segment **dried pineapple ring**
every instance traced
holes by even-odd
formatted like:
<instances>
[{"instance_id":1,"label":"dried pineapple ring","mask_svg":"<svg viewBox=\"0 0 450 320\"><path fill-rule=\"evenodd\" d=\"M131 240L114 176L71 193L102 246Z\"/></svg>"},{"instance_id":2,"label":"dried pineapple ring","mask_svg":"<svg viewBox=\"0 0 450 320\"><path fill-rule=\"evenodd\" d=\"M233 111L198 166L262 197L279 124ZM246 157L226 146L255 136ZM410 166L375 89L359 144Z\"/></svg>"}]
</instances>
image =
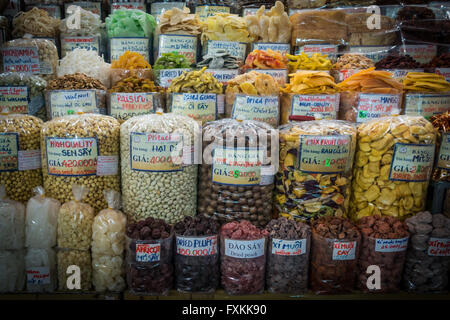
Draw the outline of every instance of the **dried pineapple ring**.
<instances>
[{"instance_id":1,"label":"dried pineapple ring","mask_svg":"<svg viewBox=\"0 0 450 320\"><path fill-rule=\"evenodd\" d=\"M239 86L243 93L254 95L257 95L258 93L257 89L251 84L249 83L243 83L239 85Z\"/></svg>"},{"instance_id":2,"label":"dried pineapple ring","mask_svg":"<svg viewBox=\"0 0 450 320\"><path fill-rule=\"evenodd\" d=\"M256 90L260 93L258 94L268 95L272 94L272 93L277 91L278 86L274 79L270 75L266 74L260 74L256 77L255 84Z\"/></svg>"}]
</instances>

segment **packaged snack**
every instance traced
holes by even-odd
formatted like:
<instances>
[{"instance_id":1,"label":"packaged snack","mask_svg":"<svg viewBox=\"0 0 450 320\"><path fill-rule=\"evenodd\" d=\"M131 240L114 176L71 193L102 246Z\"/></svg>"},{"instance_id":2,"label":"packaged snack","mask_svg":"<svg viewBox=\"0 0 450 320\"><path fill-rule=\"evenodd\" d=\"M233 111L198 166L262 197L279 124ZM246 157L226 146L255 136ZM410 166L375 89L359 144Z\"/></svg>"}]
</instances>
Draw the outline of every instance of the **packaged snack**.
<instances>
[{"instance_id":1,"label":"packaged snack","mask_svg":"<svg viewBox=\"0 0 450 320\"><path fill-rule=\"evenodd\" d=\"M118 82L128 77L133 76L145 79L149 79L152 80L153 78L151 67L146 58L141 54L137 52L126 51L117 60L113 60L111 64L111 86L114 86Z\"/></svg>"},{"instance_id":2,"label":"packaged snack","mask_svg":"<svg viewBox=\"0 0 450 320\"><path fill-rule=\"evenodd\" d=\"M185 217L184 220L179 222L174 225L175 235L175 286L178 291L183 292L190 292L213 293L219 285L219 241L218 237L219 229L219 225L214 219L198 216L196 217Z\"/></svg>"},{"instance_id":3,"label":"packaged snack","mask_svg":"<svg viewBox=\"0 0 450 320\"><path fill-rule=\"evenodd\" d=\"M373 13L365 13L354 13L346 14L345 21L348 27L348 32L349 36L348 43L351 46L391 46L396 44L399 33L394 19L384 15L377 16L377 21L380 24L376 27L371 29L368 26L370 25L368 21L373 15Z\"/></svg>"},{"instance_id":4,"label":"packaged snack","mask_svg":"<svg viewBox=\"0 0 450 320\"><path fill-rule=\"evenodd\" d=\"M448 110L446 113L430 117L430 121L437 131L436 148L435 159L435 163L432 176L432 181L445 181L450 182L450 114Z\"/></svg>"},{"instance_id":5,"label":"packaged snack","mask_svg":"<svg viewBox=\"0 0 450 320\"><path fill-rule=\"evenodd\" d=\"M23 250L0 250L0 293L12 293L23 290L25 282L25 273L24 254Z\"/></svg>"},{"instance_id":6,"label":"packaged snack","mask_svg":"<svg viewBox=\"0 0 450 320\"><path fill-rule=\"evenodd\" d=\"M54 249L50 248L27 248L25 256L26 289L29 292L52 292L56 289L57 279L56 256Z\"/></svg>"},{"instance_id":7,"label":"packaged snack","mask_svg":"<svg viewBox=\"0 0 450 320\"><path fill-rule=\"evenodd\" d=\"M357 287L364 292L383 293L388 293L400 291L400 285L409 237L406 224L394 217L375 215L364 217L360 220L357 226L362 236L360 253L358 262L359 272L357 283ZM379 268L380 276L380 281L379 286L372 284L369 278L374 271L370 272L369 267L374 265Z\"/></svg>"},{"instance_id":8,"label":"packaged snack","mask_svg":"<svg viewBox=\"0 0 450 320\"><path fill-rule=\"evenodd\" d=\"M0 185L0 190L0 250L17 250L23 248L24 246L25 218L25 208L22 203L9 199L6 196L4 185Z\"/></svg>"},{"instance_id":9,"label":"packaged snack","mask_svg":"<svg viewBox=\"0 0 450 320\"><path fill-rule=\"evenodd\" d=\"M151 217L163 219L172 224L181 220L186 216L192 216L196 215L197 197L197 166L192 159L194 144L200 136L200 127L194 120L188 117L174 114L163 114L159 112L155 114L143 115L131 118L121 125L121 152L123 210L130 221L139 221Z\"/></svg>"},{"instance_id":10,"label":"packaged snack","mask_svg":"<svg viewBox=\"0 0 450 320\"><path fill-rule=\"evenodd\" d=\"M359 255L361 235L356 227L348 219L337 217L322 217L312 222L311 272L310 276L311 290L317 294L327 294L350 293L354 288L356 278L355 274L357 271L357 263Z\"/></svg>"},{"instance_id":11,"label":"packaged snack","mask_svg":"<svg viewBox=\"0 0 450 320\"><path fill-rule=\"evenodd\" d=\"M84 201L93 207L97 212L106 207L103 191L109 189L120 190L119 157L119 122L112 117L93 114L78 114L56 118L50 121L46 122L41 132L41 143L44 183L44 187L47 195L63 203L74 199L70 188L75 183L89 188L89 194Z\"/></svg>"},{"instance_id":12,"label":"packaged snack","mask_svg":"<svg viewBox=\"0 0 450 320\"><path fill-rule=\"evenodd\" d=\"M270 221L272 214L272 196L275 160L274 150L272 150L272 145L276 145L273 139L274 129L268 124L258 121L246 120L225 119L208 123L203 128L203 162L201 166L201 173L199 183L199 195L198 214L217 219L220 223L224 223L237 220L248 220L257 226L264 226Z\"/></svg>"},{"instance_id":13,"label":"packaged snack","mask_svg":"<svg viewBox=\"0 0 450 320\"><path fill-rule=\"evenodd\" d=\"M37 248L42 249L51 248L56 245L56 240L58 216L59 211L61 206L60 202L52 198L45 196L45 192L43 187L39 186L33 189L35 196L28 201L26 208L25 243L26 248Z\"/></svg>"},{"instance_id":14,"label":"packaged snack","mask_svg":"<svg viewBox=\"0 0 450 320\"><path fill-rule=\"evenodd\" d=\"M308 283L309 256L311 243L311 231L309 226L301 222L296 222L282 217L272 221L265 227L269 235L269 241L267 257L267 263L266 284L269 292L273 293L288 294L306 294Z\"/></svg>"},{"instance_id":15,"label":"packaged snack","mask_svg":"<svg viewBox=\"0 0 450 320\"><path fill-rule=\"evenodd\" d=\"M62 291L67 291L71 292L78 291L88 291L91 289L92 269L91 258L90 251L86 251L69 249L58 249L57 254L58 283L58 289ZM69 283L70 287L68 287L67 279L68 279L74 271L73 267L74 265L80 268L80 287L77 289L76 284L72 276L72 282Z\"/></svg>"},{"instance_id":16,"label":"packaged snack","mask_svg":"<svg viewBox=\"0 0 450 320\"><path fill-rule=\"evenodd\" d=\"M40 157L40 131L43 124L42 120L34 116L22 114L7 114L4 109L0 116L0 135L1 147L4 152L0 156L0 184L4 185L6 189L6 194L13 200L19 201L25 204L33 194L32 191L34 187L42 185L42 173Z\"/></svg>"},{"instance_id":17,"label":"packaged snack","mask_svg":"<svg viewBox=\"0 0 450 320\"><path fill-rule=\"evenodd\" d=\"M450 250L450 219L440 214L431 214L427 211L418 213L413 217L406 219L406 223L411 234L411 240L408 248L403 276L403 282L404 288L410 292L421 293L438 293L447 292Z\"/></svg>"},{"instance_id":18,"label":"packaged snack","mask_svg":"<svg viewBox=\"0 0 450 320\"><path fill-rule=\"evenodd\" d=\"M350 216L357 220L370 215L384 215L396 217L403 219L423 210L425 203L427 189L432 170L435 148L436 134L432 124L422 117L406 116L382 118L358 125L358 138L356 156L353 170L352 193L350 201ZM420 165L420 170L411 169ZM415 157L417 153L421 153L421 157Z\"/></svg>"},{"instance_id":19,"label":"packaged snack","mask_svg":"<svg viewBox=\"0 0 450 320\"><path fill-rule=\"evenodd\" d=\"M150 217L138 223L129 224L126 229L127 257L127 283L131 293L141 295L167 295L173 284L174 270L172 263L173 249L173 240L174 236L172 228L161 219L155 219Z\"/></svg>"},{"instance_id":20,"label":"packaged snack","mask_svg":"<svg viewBox=\"0 0 450 320\"><path fill-rule=\"evenodd\" d=\"M248 221L243 221L239 222L231 222L222 226L220 233L221 267L221 283L224 288L226 293L230 295L237 295L260 294L264 292L265 278L266 248L268 231L260 229ZM252 248L247 250L246 248Z\"/></svg>"},{"instance_id":21,"label":"packaged snack","mask_svg":"<svg viewBox=\"0 0 450 320\"><path fill-rule=\"evenodd\" d=\"M369 58L361 54L355 54L347 53L338 58L337 62L332 66L330 73L335 79L336 83L342 82L352 75L362 70L368 69L374 67L374 62Z\"/></svg>"},{"instance_id":22,"label":"packaged snack","mask_svg":"<svg viewBox=\"0 0 450 320\"><path fill-rule=\"evenodd\" d=\"M351 176L351 171L356 144L356 129L354 125L348 122L333 120L317 120L319 121L294 122L280 127L280 163L279 170L276 176L276 184L275 203L280 215L288 218L309 221L321 216L338 216L343 217L347 215L350 192Z\"/></svg>"}]
</instances>

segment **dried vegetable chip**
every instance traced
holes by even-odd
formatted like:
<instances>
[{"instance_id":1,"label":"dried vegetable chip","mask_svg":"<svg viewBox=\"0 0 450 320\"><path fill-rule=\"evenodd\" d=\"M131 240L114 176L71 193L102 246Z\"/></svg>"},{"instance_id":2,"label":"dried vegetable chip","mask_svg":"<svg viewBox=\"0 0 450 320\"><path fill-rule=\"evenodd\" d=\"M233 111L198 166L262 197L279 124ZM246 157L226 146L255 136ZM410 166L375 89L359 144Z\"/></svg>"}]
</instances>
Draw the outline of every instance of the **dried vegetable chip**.
<instances>
[{"instance_id":1,"label":"dried vegetable chip","mask_svg":"<svg viewBox=\"0 0 450 320\"><path fill-rule=\"evenodd\" d=\"M247 57L243 69L287 69L287 61L286 57L282 55L279 51L274 51L270 49L266 50L260 50L256 49L251 52Z\"/></svg>"},{"instance_id":2,"label":"dried vegetable chip","mask_svg":"<svg viewBox=\"0 0 450 320\"><path fill-rule=\"evenodd\" d=\"M289 83L285 85L285 87L281 88L281 91L285 93L308 94L333 94L338 92L338 88L334 81L332 76L325 72L301 71L290 75L291 78Z\"/></svg>"},{"instance_id":3,"label":"dried vegetable chip","mask_svg":"<svg viewBox=\"0 0 450 320\"><path fill-rule=\"evenodd\" d=\"M230 69L238 69L242 62L243 61L234 56L230 54L225 50L219 50L212 53L203 56L203 60L197 63L196 67L207 67L213 69L223 69L221 68Z\"/></svg>"},{"instance_id":4,"label":"dried vegetable chip","mask_svg":"<svg viewBox=\"0 0 450 320\"><path fill-rule=\"evenodd\" d=\"M282 2L276 1L275 5L267 12L265 10L265 6L263 5L258 9L255 15L246 16L245 19L249 32L257 41L281 43L289 43L291 39L291 23L288 15L285 11L285 8Z\"/></svg>"},{"instance_id":5,"label":"dried vegetable chip","mask_svg":"<svg viewBox=\"0 0 450 320\"><path fill-rule=\"evenodd\" d=\"M248 31L247 26L245 19L236 15L223 13L220 13L213 16L207 18L205 28L202 34L201 39L202 45L205 45L208 40L234 41L241 42L245 42L249 43L254 41L255 37L251 36Z\"/></svg>"},{"instance_id":6,"label":"dried vegetable chip","mask_svg":"<svg viewBox=\"0 0 450 320\"><path fill-rule=\"evenodd\" d=\"M277 83L272 76L265 74L259 73L255 71L249 72L235 77L235 78L229 81L226 89L226 93L242 93L252 95L279 95L279 87Z\"/></svg>"},{"instance_id":7,"label":"dried vegetable chip","mask_svg":"<svg viewBox=\"0 0 450 320\"><path fill-rule=\"evenodd\" d=\"M111 68L116 69L125 69L129 70L140 69L151 69L150 65L144 57L140 54L136 52L127 51L121 56L120 56L118 60L116 60L112 61Z\"/></svg>"},{"instance_id":8,"label":"dried vegetable chip","mask_svg":"<svg viewBox=\"0 0 450 320\"><path fill-rule=\"evenodd\" d=\"M197 14L191 14L189 8L184 7L183 10L175 7L171 9L166 11L160 16L159 33L164 34L176 33L179 34L197 35L201 34L202 30L202 23L199 18Z\"/></svg>"},{"instance_id":9,"label":"dried vegetable chip","mask_svg":"<svg viewBox=\"0 0 450 320\"><path fill-rule=\"evenodd\" d=\"M417 72L409 72L403 80L404 89L408 92L450 92L450 82L446 81L444 76L433 73Z\"/></svg>"},{"instance_id":10,"label":"dried vegetable chip","mask_svg":"<svg viewBox=\"0 0 450 320\"><path fill-rule=\"evenodd\" d=\"M436 133L433 125L421 116L399 116L376 119L359 125L357 147L353 171L352 192L350 203L350 216L356 220L365 216L376 215L381 215L405 218L423 210L425 203L428 181L431 173ZM420 154L419 158L413 155Z\"/></svg>"},{"instance_id":11,"label":"dried vegetable chip","mask_svg":"<svg viewBox=\"0 0 450 320\"><path fill-rule=\"evenodd\" d=\"M280 128L280 161L279 172L277 173L275 202L281 216L308 221L324 215L345 216L347 212L350 193L351 175L351 167L356 146L356 129L354 125L348 122L332 120L321 120L317 121L308 121L300 123L290 123ZM330 149L334 154L326 154ZM314 159L312 163L307 159Z\"/></svg>"},{"instance_id":12,"label":"dried vegetable chip","mask_svg":"<svg viewBox=\"0 0 450 320\"><path fill-rule=\"evenodd\" d=\"M370 93L393 94L397 94L402 93L403 89L403 85L397 81L392 78L392 74L388 72L384 71L376 71L374 67L361 71L351 76L342 82L337 84L338 88L342 91L346 91L361 92Z\"/></svg>"},{"instance_id":13,"label":"dried vegetable chip","mask_svg":"<svg viewBox=\"0 0 450 320\"><path fill-rule=\"evenodd\" d=\"M315 53L310 57L303 51L300 55L296 55L286 54L288 61L289 72L293 73L299 70L330 70L332 66L331 61L326 54Z\"/></svg>"},{"instance_id":14,"label":"dried vegetable chip","mask_svg":"<svg viewBox=\"0 0 450 320\"><path fill-rule=\"evenodd\" d=\"M217 81L210 73L205 73L206 67L205 67L200 70L187 72L183 72L183 74L173 80L170 85L168 89L168 93L212 93L221 94L223 90L222 84Z\"/></svg>"}]
</instances>

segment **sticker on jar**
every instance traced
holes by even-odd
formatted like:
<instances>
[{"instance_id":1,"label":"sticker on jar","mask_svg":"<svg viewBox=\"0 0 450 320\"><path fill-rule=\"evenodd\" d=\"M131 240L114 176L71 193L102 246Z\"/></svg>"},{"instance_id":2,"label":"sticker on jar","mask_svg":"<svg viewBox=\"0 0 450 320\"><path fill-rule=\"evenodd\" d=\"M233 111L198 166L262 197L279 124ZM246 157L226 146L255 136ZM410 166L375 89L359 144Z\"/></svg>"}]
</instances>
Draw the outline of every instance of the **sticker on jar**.
<instances>
[{"instance_id":1,"label":"sticker on jar","mask_svg":"<svg viewBox=\"0 0 450 320\"><path fill-rule=\"evenodd\" d=\"M276 255L289 256L297 256L301 255L306 254L306 250L307 239L288 240L278 239L272 239L272 254Z\"/></svg>"},{"instance_id":2,"label":"sticker on jar","mask_svg":"<svg viewBox=\"0 0 450 320\"><path fill-rule=\"evenodd\" d=\"M154 98L157 93L153 92L139 93L128 93L116 92L110 94L110 112L113 117L120 119L126 119L135 116L144 114L155 113L155 109Z\"/></svg>"},{"instance_id":3,"label":"sticker on jar","mask_svg":"<svg viewBox=\"0 0 450 320\"><path fill-rule=\"evenodd\" d=\"M403 78L410 72L424 72L424 69L385 69L382 71L386 71L391 73L393 78L399 80Z\"/></svg>"},{"instance_id":4,"label":"sticker on jar","mask_svg":"<svg viewBox=\"0 0 450 320\"><path fill-rule=\"evenodd\" d=\"M172 93L171 97L172 99L170 107L170 112L177 114L184 115L189 117L199 122L203 123L216 120L217 116L217 94L211 93Z\"/></svg>"},{"instance_id":5,"label":"sticker on jar","mask_svg":"<svg viewBox=\"0 0 450 320\"><path fill-rule=\"evenodd\" d=\"M418 116L422 116L429 120L431 116L444 113L450 110L450 94L422 94L420 93L416 94L410 93L405 94L405 115Z\"/></svg>"},{"instance_id":6,"label":"sticker on jar","mask_svg":"<svg viewBox=\"0 0 450 320\"><path fill-rule=\"evenodd\" d=\"M274 51L278 51L282 54L289 54L290 52L290 44L288 43L279 43L261 42L254 42L252 45L252 50L263 50L265 51L269 49Z\"/></svg>"},{"instance_id":7,"label":"sticker on jar","mask_svg":"<svg viewBox=\"0 0 450 320\"><path fill-rule=\"evenodd\" d=\"M97 138L68 138L46 137L45 144L46 145L47 165L48 174L58 176L87 176L96 175L97 171L98 143Z\"/></svg>"},{"instance_id":8,"label":"sticker on jar","mask_svg":"<svg viewBox=\"0 0 450 320\"><path fill-rule=\"evenodd\" d=\"M97 171L96 175L99 176L103 176L118 175L118 169L119 157L114 155L110 155L112 156L98 156L97 159Z\"/></svg>"},{"instance_id":9,"label":"sticker on jar","mask_svg":"<svg viewBox=\"0 0 450 320\"><path fill-rule=\"evenodd\" d=\"M306 135L301 135L300 138L299 157L299 170L308 173L318 173L337 174L346 171L349 167L351 143L351 136L347 135L326 136Z\"/></svg>"},{"instance_id":10,"label":"sticker on jar","mask_svg":"<svg viewBox=\"0 0 450 320\"><path fill-rule=\"evenodd\" d=\"M195 11L195 12L199 17L201 20L205 20L209 17L214 16L217 14L221 13L225 13L229 14L231 9L229 6L223 5L219 5L215 4L217 5L202 5L196 6Z\"/></svg>"},{"instance_id":11,"label":"sticker on jar","mask_svg":"<svg viewBox=\"0 0 450 320\"><path fill-rule=\"evenodd\" d=\"M361 70L357 69L342 69L338 71L338 82L341 82L347 79L351 76L359 72Z\"/></svg>"},{"instance_id":12,"label":"sticker on jar","mask_svg":"<svg viewBox=\"0 0 450 320\"><path fill-rule=\"evenodd\" d=\"M67 8L71 5L79 6L85 10L89 11L100 16L101 16L102 12L102 9L101 2L81 1L77 1L73 2L67 3L64 4L65 12L67 12Z\"/></svg>"},{"instance_id":13,"label":"sticker on jar","mask_svg":"<svg viewBox=\"0 0 450 320\"><path fill-rule=\"evenodd\" d=\"M315 53L326 54L331 59L332 59L336 58L338 51L338 47L337 45L329 44L308 44L306 45L297 47L295 51L295 55L299 55L302 51L310 57Z\"/></svg>"},{"instance_id":14,"label":"sticker on jar","mask_svg":"<svg viewBox=\"0 0 450 320\"><path fill-rule=\"evenodd\" d=\"M429 180L433 164L435 147L434 144L416 144L396 143L394 147L394 151L390 167L389 180L394 181L425 182Z\"/></svg>"},{"instance_id":15,"label":"sticker on jar","mask_svg":"<svg viewBox=\"0 0 450 320\"><path fill-rule=\"evenodd\" d=\"M337 119L337 111L339 108L339 94L331 94L333 95L323 94L311 95L293 94L291 102L291 115L296 116L311 116L317 119Z\"/></svg>"},{"instance_id":16,"label":"sticker on jar","mask_svg":"<svg viewBox=\"0 0 450 320\"><path fill-rule=\"evenodd\" d=\"M182 170L183 142L183 138L181 134L159 133L153 133L131 132L130 137L130 153L131 169L135 171L146 171L167 172L178 171Z\"/></svg>"},{"instance_id":17,"label":"sticker on jar","mask_svg":"<svg viewBox=\"0 0 450 320\"><path fill-rule=\"evenodd\" d=\"M177 254L185 256L200 257L204 256L208 256L218 254L217 243L217 236L193 237L188 237L176 236L176 246Z\"/></svg>"},{"instance_id":18,"label":"sticker on jar","mask_svg":"<svg viewBox=\"0 0 450 320\"><path fill-rule=\"evenodd\" d=\"M67 53L72 51L75 49L85 49L89 51L95 51L100 52L100 45L98 36L68 36L64 37L61 37L61 54L63 58Z\"/></svg>"},{"instance_id":19,"label":"sticker on jar","mask_svg":"<svg viewBox=\"0 0 450 320\"><path fill-rule=\"evenodd\" d=\"M420 45L404 45L399 48L399 53L402 55L408 55L412 57L413 59L422 64L425 64L431 61L437 54L437 47L436 45L426 44Z\"/></svg>"},{"instance_id":20,"label":"sticker on jar","mask_svg":"<svg viewBox=\"0 0 450 320\"><path fill-rule=\"evenodd\" d=\"M375 239L375 251L378 252L401 252L406 250L408 245L408 241L409 239L407 236L406 238L396 239Z\"/></svg>"},{"instance_id":21,"label":"sticker on jar","mask_svg":"<svg viewBox=\"0 0 450 320\"><path fill-rule=\"evenodd\" d=\"M279 117L279 96L263 96L251 95L239 94L236 95L232 110L232 118L235 119L239 118L243 120L254 120L264 122L271 125L276 128L278 127Z\"/></svg>"},{"instance_id":22,"label":"sticker on jar","mask_svg":"<svg viewBox=\"0 0 450 320\"><path fill-rule=\"evenodd\" d=\"M267 74L273 77L276 82L281 86L285 84L286 84L288 77L288 73L289 73L287 69L248 69L247 68L246 73L253 71L255 71L259 73Z\"/></svg>"},{"instance_id":23,"label":"sticker on jar","mask_svg":"<svg viewBox=\"0 0 450 320\"><path fill-rule=\"evenodd\" d=\"M221 83L224 85L227 85L229 81L236 77L239 73L239 69L207 69L206 68L205 73L209 73Z\"/></svg>"},{"instance_id":24,"label":"sticker on jar","mask_svg":"<svg viewBox=\"0 0 450 320\"><path fill-rule=\"evenodd\" d=\"M82 111L85 113L92 113L97 111L97 96L95 90L54 90L50 92L49 104L50 114L51 118L59 117L70 114L76 110Z\"/></svg>"},{"instance_id":25,"label":"sticker on jar","mask_svg":"<svg viewBox=\"0 0 450 320\"><path fill-rule=\"evenodd\" d=\"M445 80L450 82L450 68L436 68L435 71L436 74L444 76Z\"/></svg>"},{"instance_id":26,"label":"sticker on jar","mask_svg":"<svg viewBox=\"0 0 450 320\"><path fill-rule=\"evenodd\" d=\"M32 268L27 268L26 272L27 278L27 285L46 285L50 284L50 272L49 267L30 267Z\"/></svg>"},{"instance_id":27,"label":"sticker on jar","mask_svg":"<svg viewBox=\"0 0 450 320\"><path fill-rule=\"evenodd\" d=\"M31 10L35 7L36 7L45 11L52 17L54 18L61 19L61 9L59 5L45 4L34 4L32 5L28 5L25 7L25 11L27 11Z\"/></svg>"},{"instance_id":28,"label":"sticker on jar","mask_svg":"<svg viewBox=\"0 0 450 320\"><path fill-rule=\"evenodd\" d=\"M247 259L257 258L263 256L265 251L265 238L254 240L240 240L224 239L225 243L225 256L236 258Z\"/></svg>"},{"instance_id":29,"label":"sticker on jar","mask_svg":"<svg viewBox=\"0 0 450 320\"><path fill-rule=\"evenodd\" d=\"M136 52L142 55L145 59L145 60L149 61L150 39L143 37L115 37L110 39L110 61L117 60L127 51Z\"/></svg>"},{"instance_id":30,"label":"sticker on jar","mask_svg":"<svg viewBox=\"0 0 450 320\"><path fill-rule=\"evenodd\" d=\"M18 169L19 171L23 171L39 169L41 168L41 153L39 149L35 150L19 150L18 153Z\"/></svg>"},{"instance_id":31,"label":"sticker on jar","mask_svg":"<svg viewBox=\"0 0 450 320\"><path fill-rule=\"evenodd\" d=\"M37 74L41 73L40 66L39 55L37 47L6 47L2 49L3 63L3 68L4 72L19 72Z\"/></svg>"},{"instance_id":32,"label":"sticker on jar","mask_svg":"<svg viewBox=\"0 0 450 320\"><path fill-rule=\"evenodd\" d=\"M144 243L140 243L136 240L136 262L156 262L160 261L161 246L159 243L153 244Z\"/></svg>"},{"instance_id":33,"label":"sticker on jar","mask_svg":"<svg viewBox=\"0 0 450 320\"><path fill-rule=\"evenodd\" d=\"M208 40L206 46L206 50L205 55L212 54L216 53L217 51L224 50L228 52L232 56L234 56L243 61L245 61L247 48L247 42L224 41L212 40Z\"/></svg>"},{"instance_id":34,"label":"sticker on jar","mask_svg":"<svg viewBox=\"0 0 450 320\"><path fill-rule=\"evenodd\" d=\"M368 45L370 46L351 46L349 52L353 54L360 54L374 61L375 64L377 62L389 55L393 48L389 46L372 46Z\"/></svg>"},{"instance_id":35,"label":"sticker on jar","mask_svg":"<svg viewBox=\"0 0 450 320\"><path fill-rule=\"evenodd\" d=\"M438 154L436 167L441 169L450 170L450 133L446 133L442 132L441 135L441 143L440 145Z\"/></svg>"},{"instance_id":36,"label":"sticker on jar","mask_svg":"<svg viewBox=\"0 0 450 320\"><path fill-rule=\"evenodd\" d=\"M371 120L380 118L388 116L399 115L400 113L400 107L401 95L391 94L377 94L359 93L359 99L357 109L357 116L356 123L363 123Z\"/></svg>"},{"instance_id":37,"label":"sticker on jar","mask_svg":"<svg viewBox=\"0 0 450 320\"><path fill-rule=\"evenodd\" d=\"M227 148L217 147L213 149L212 162L212 169L211 167L212 182L218 184L240 186L248 186L259 185L261 181L262 151L258 150L255 148Z\"/></svg>"},{"instance_id":38,"label":"sticker on jar","mask_svg":"<svg viewBox=\"0 0 450 320\"><path fill-rule=\"evenodd\" d=\"M196 63L197 61L197 36L190 35L170 34L160 34L158 37L158 58L162 56L163 53L170 53L175 51L179 54L184 55L191 64Z\"/></svg>"},{"instance_id":39,"label":"sticker on jar","mask_svg":"<svg viewBox=\"0 0 450 320\"><path fill-rule=\"evenodd\" d=\"M348 242L335 242L333 243L333 247L332 260L355 260L356 246L357 245L356 241L350 241Z\"/></svg>"},{"instance_id":40,"label":"sticker on jar","mask_svg":"<svg viewBox=\"0 0 450 320\"><path fill-rule=\"evenodd\" d=\"M158 82L159 80L159 85L165 88L168 88L173 79L179 76L184 72L188 72L192 70L193 69L187 68L180 68L176 69L163 69L159 71L159 77Z\"/></svg>"},{"instance_id":41,"label":"sticker on jar","mask_svg":"<svg viewBox=\"0 0 450 320\"><path fill-rule=\"evenodd\" d=\"M428 243L428 250L427 252L429 256L449 257L450 255L450 239L448 238L440 238L430 237Z\"/></svg>"},{"instance_id":42,"label":"sticker on jar","mask_svg":"<svg viewBox=\"0 0 450 320\"><path fill-rule=\"evenodd\" d=\"M129 9L140 10L145 12L146 10L146 6L144 2L112 2L111 5L111 13L119 9Z\"/></svg>"},{"instance_id":43,"label":"sticker on jar","mask_svg":"<svg viewBox=\"0 0 450 320\"><path fill-rule=\"evenodd\" d=\"M4 133L0 132L0 172L13 171L18 171L18 163L19 137L19 133Z\"/></svg>"},{"instance_id":44,"label":"sticker on jar","mask_svg":"<svg viewBox=\"0 0 450 320\"><path fill-rule=\"evenodd\" d=\"M27 86L0 86L0 110L4 110L4 108L8 108L10 113L14 113L27 114L28 112L28 105L30 101L29 93Z\"/></svg>"}]
</instances>

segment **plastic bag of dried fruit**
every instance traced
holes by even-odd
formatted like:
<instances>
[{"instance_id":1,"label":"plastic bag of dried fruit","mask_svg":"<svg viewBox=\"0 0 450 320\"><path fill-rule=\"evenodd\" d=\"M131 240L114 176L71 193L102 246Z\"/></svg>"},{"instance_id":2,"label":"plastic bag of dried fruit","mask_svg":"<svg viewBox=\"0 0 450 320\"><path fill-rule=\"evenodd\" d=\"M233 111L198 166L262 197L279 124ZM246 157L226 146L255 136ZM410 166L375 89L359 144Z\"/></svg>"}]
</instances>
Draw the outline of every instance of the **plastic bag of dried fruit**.
<instances>
[{"instance_id":1,"label":"plastic bag of dried fruit","mask_svg":"<svg viewBox=\"0 0 450 320\"><path fill-rule=\"evenodd\" d=\"M446 113L430 117L430 121L437 130L438 134L436 142L436 149L435 164L432 176L432 181L443 181L450 182L450 112L446 112Z\"/></svg>"},{"instance_id":2,"label":"plastic bag of dried fruit","mask_svg":"<svg viewBox=\"0 0 450 320\"><path fill-rule=\"evenodd\" d=\"M346 216L350 196L351 172L356 144L356 129L354 124L348 122L336 120L315 120L317 121L294 122L280 127L280 164L276 179L275 204L281 216L308 221L321 216Z\"/></svg>"},{"instance_id":3,"label":"plastic bag of dried fruit","mask_svg":"<svg viewBox=\"0 0 450 320\"><path fill-rule=\"evenodd\" d=\"M42 185L42 178L40 142L40 132L43 125L43 121L36 117L23 114L9 114L5 109L0 112L0 137L2 152L0 155L0 184L4 185L6 189L6 193L11 199L22 202L24 205L32 196L34 187Z\"/></svg>"},{"instance_id":4,"label":"plastic bag of dried fruit","mask_svg":"<svg viewBox=\"0 0 450 320\"><path fill-rule=\"evenodd\" d=\"M370 68L359 72L336 85L340 91L340 96L339 119L359 123L363 123L378 118L399 115L402 111L402 103L403 85L392 77L392 73L385 71L379 71L374 68Z\"/></svg>"},{"instance_id":5,"label":"plastic bag of dried fruit","mask_svg":"<svg viewBox=\"0 0 450 320\"><path fill-rule=\"evenodd\" d=\"M352 291L355 285L357 265L360 247L361 236L358 230L348 219L336 217L322 217L312 222L311 272L310 278L311 290L317 294L326 294L349 293Z\"/></svg>"},{"instance_id":6,"label":"plastic bag of dried fruit","mask_svg":"<svg viewBox=\"0 0 450 320\"><path fill-rule=\"evenodd\" d=\"M136 52L127 51L121 55L118 60L113 60L111 64L111 75L110 73L111 86L115 86L117 82L129 77L133 76L139 78L153 80L153 74L151 66L147 60L141 54Z\"/></svg>"},{"instance_id":7,"label":"plastic bag of dried fruit","mask_svg":"<svg viewBox=\"0 0 450 320\"><path fill-rule=\"evenodd\" d=\"M92 227L92 245L91 249L92 255L92 279L95 290L99 292L106 291L121 291L125 288L124 271L124 257L125 237L126 217L120 210L120 193L114 190L105 190L104 195L109 207L101 211L95 216Z\"/></svg>"},{"instance_id":8,"label":"plastic bag of dried fruit","mask_svg":"<svg viewBox=\"0 0 450 320\"><path fill-rule=\"evenodd\" d=\"M59 248L82 250L89 250L90 248L92 237L92 224L94 220L94 209L89 204L81 202L89 192L89 188L79 185L73 185L72 189L74 200L64 203L60 208L58 216L57 241Z\"/></svg>"},{"instance_id":9,"label":"plastic bag of dried fruit","mask_svg":"<svg viewBox=\"0 0 450 320\"><path fill-rule=\"evenodd\" d=\"M0 250L15 250L23 248L24 246L25 218L25 206L19 202L7 198L4 185L0 185Z\"/></svg>"},{"instance_id":10,"label":"plastic bag of dried fruit","mask_svg":"<svg viewBox=\"0 0 450 320\"><path fill-rule=\"evenodd\" d=\"M423 210L425 203L427 189L432 170L435 150L436 134L433 125L422 117L410 116L400 116L396 117L388 117L370 121L359 125L357 146L353 171L352 190L350 201L350 216L354 219L359 219L365 216L378 214L401 218L405 218Z\"/></svg>"},{"instance_id":11,"label":"plastic bag of dried fruit","mask_svg":"<svg viewBox=\"0 0 450 320\"><path fill-rule=\"evenodd\" d=\"M203 162L201 166L199 185L198 214L216 218L221 223L239 220L249 220L257 226L264 226L270 221L272 214L272 195L275 166L278 162L278 150L277 146L278 138L276 130L263 122L248 120L225 119L207 123L203 129Z\"/></svg>"}]
</instances>

